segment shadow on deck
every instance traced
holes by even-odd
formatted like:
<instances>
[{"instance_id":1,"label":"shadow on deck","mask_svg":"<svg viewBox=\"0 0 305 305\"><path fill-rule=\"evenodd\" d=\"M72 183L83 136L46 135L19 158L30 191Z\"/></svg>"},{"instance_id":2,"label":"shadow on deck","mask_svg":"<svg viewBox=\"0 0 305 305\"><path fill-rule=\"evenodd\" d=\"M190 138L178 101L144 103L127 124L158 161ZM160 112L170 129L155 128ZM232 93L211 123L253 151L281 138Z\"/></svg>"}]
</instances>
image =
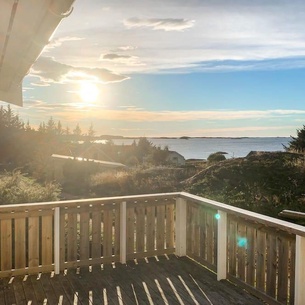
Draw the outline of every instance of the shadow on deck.
<instances>
[{"instance_id":1,"label":"shadow on deck","mask_svg":"<svg viewBox=\"0 0 305 305\"><path fill-rule=\"evenodd\" d=\"M170 255L132 261L128 261L126 265L118 263L101 266L95 266L91 268L85 267L78 269L70 269L66 272L58 275L51 273L44 273L39 275L19 276L1 279L0 294L0 304L87 304L141 304L185 304L212 305L226 304L259 305L264 303L240 288L226 281L216 281L216 275L186 257L179 258L174 255Z\"/></svg>"}]
</instances>

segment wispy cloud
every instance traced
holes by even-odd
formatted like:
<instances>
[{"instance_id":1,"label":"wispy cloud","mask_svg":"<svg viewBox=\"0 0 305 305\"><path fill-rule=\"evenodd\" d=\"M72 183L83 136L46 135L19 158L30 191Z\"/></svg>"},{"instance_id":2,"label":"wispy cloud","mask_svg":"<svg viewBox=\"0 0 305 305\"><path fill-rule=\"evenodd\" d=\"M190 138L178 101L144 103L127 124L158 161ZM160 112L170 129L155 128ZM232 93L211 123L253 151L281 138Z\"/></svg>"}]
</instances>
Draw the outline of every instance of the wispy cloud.
<instances>
[{"instance_id":1,"label":"wispy cloud","mask_svg":"<svg viewBox=\"0 0 305 305\"><path fill-rule=\"evenodd\" d=\"M44 48L43 52L46 53L50 52L52 49L60 47L63 43L73 41L80 41L85 39L86 38L76 37L66 36L64 37L58 38L53 40Z\"/></svg>"},{"instance_id":2,"label":"wispy cloud","mask_svg":"<svg viewBox=\"0 0 305 305\"><path fill-rule=\"evenodd\" d=\"M39 77L41 82L46 83L50 83L54 82L61 83L74 82L84 80L89 80L104 83L117 82L122 81L128 79L128 77L111 72L110 70L99 68L76 67L69 65L64 64L57 61L50 57L45 57L41 56L36 62L31 70L30 75Z\"/></svg>"},{"instance_id":3,"label":"wispy cloud","mask_svg":"<svg viewBox=\"0 0 305 305\"><path fill-rule=\"evenodd\" d=\"M123 59L123 60L132 58L132 56L127 55L123 55L111 53L107 53L109 54L105 54L101 56L101 59L108 60L119 60Z\"/></svg>"},{"instance_id":4,"label":"wispy cloud","mask_svg":"<svg viewBox=\"0 0 305 305\"><path fill-rule=\"evenodd\" d=\"M194 26L195 22L195 20L180 19L170 18L163 18L165 19L157 18L150 18L146 19L144 18L140 18L132 17L134 18L125 19L123 22L126 27L130 29L131 28L136 28L143 27L150 28L154 30L175 31L182 31L186 29L188 29Z\"/></svg>"},{"instance_id":5,"label":"wispy cloud","mask_svg":"<svg viewBox=\"0 0 305 305\"><path fill-rule=\"evenodd\" d=\"M35 89L31 87L27 87L23 86L22 89L23 92L25 92L29 90L33 90ZM32 84L31 83L31 85L32 85Z\"/></svg>"},{"instance_id":6,"label":"wispy cloud","mask_svg":"<svg viewBox=\"0 0 305 305\"><path fill-rule=\"evenodd\" d=\"M303 110L271 110L261 111L257 110L241 111L179 111L152 111L136 110L130 107L123 111L119 110L103 110L103 113L98 114L104 118L102 119L137 121L143 122L152 121L169 121L194 121L198 120L217 121L245 120L250 119L263 119L279 117L285 116L304 115L305 111Z\"/></svg>"},{"instance_id":7,"label":"wispy cloud","mask_svg":"<svg viewBox=\"0 0 305 305\"><path fill-rule=\"evenodd\" d=\"M55 103L49 104L41 100L33 99L27 99L24 101L24 105L25 105L23 109L29 109L37 111L40 110L48 110L48 111L56 109L60 109L64 111L68 111L69 107L71 109L70 103Z\"/></svg>"},{"instance_id":8,"label":"wispy cloud","mask_svg":"<svg viewBox=\"0 0 305 305\"><path fill-rule=\"evenodd\" d=\"M50 86L50 84L45 82L41 82L43 81L39 82L38 81L36 82L32 82L31 85L37 87L46 87Z\"/></svg>"},{"instance_id":9,"label":"wispy cloud","mask_svg":"<svg viewBox=\"0 0 305 305\"><path fill-rule=\"evenodd\" d=\"M199 71L231 71L283 69L305 67L304 60L292 61L291 58L305 58L305 3L301 1L272 0L260 1L249 1L241 0L229 1L219 0L215 1L147 0L143 2L135 1L130 2L114 1L108 2L111 12L105 12L100 4L96 0L86 7L80 3L75 3L74 13L65 21L65 27L59 28L58 36L67 37L86 37L86 41L68 41L60 40L53 42L54 47L62 43L61 47L56 47L49 53L61 62L86 66L99 66L99 55L106 50L113 50L109 52L122 55L124 51L132 51L131 46L137 46L137 54L128 54L135 55L147 65L132 65L116 64L115 60L105 62L105 68L113 69L116 73L161 72L169 72L173 69L179 69L184 72L189 72L195 69ZM264 65L265 60L277 60L276 64L268 62ZM81 25L79 20L86 20Z\"/></svg>"},{"instance_id":10,"label":"wispy cloud","mask_svg":"<svg viewBox=\"0 0 305 305\"><path fill-rule=\"evenodd\" d=\"M116 63L120 63L122 64L136 66L141 65L145 65L145 64L141 62L137 56L125 55L126 54L108 53L107 54L103 54L100 56L100 60L103 61L108 61Z\"/></svg>"},{"instance_id":11,"label":"wispy cloud","mask_svg":"<svg viewBox=\"0 0 305 305\"><path fill-rule=\"evenodd\" d=\"M89 109L87 109L87 114L90 113L91 118L108 121L140 122L188 122L204 120L205 122L212 121L210 122L225 121L250 120L268 119L288 117L296 117L305 115L305 110L272 110L260 111L256 110L242 111L233 111L231 110L227 111L223 110L207 111L147 111L128 106L124 109L111 109L101 108L96 105ZM70 107L68 111L61 110L61 112L57 114L64 117L69 121L81 119L84 116L82 112L84 108L76 108Z\"/></svg>"},{"instance_id":12,"label":"wispy cloud","mask_svg":"<svg viewBox=\"0 0 305 305\"><path fill-rule=\"evenodd\" d=\"M192 130L186 134L190 136L200 136L202 135L210 137L232 137L232 135L235 137L246 137L250 135L254 136L265 137L272 136L276 136L279 134L286 137L289 136L289 132L294 133L296 126L292 125L268 126L267 124L263 126L251 126L235 127L213 128L204 128ZM176 135L179 136L179 134Z\"/></svg>"},{"instance_id":13,"label":"wispy cloud","mask_svg":"<svg viewBox=\"0 0 305 305\"><path fill-rule=\"evenodd\" d=\"M295 128L295 126L291 125L286 125L284 126L250 126L236 127L216 128L200 129L192 131L193 132L199 134L204 134L217 133L221 134L225 133L230 134L235 134L235 132L263 131L275 130L279 130Z\"/></svg>"},{"instance_id":14,"label":"wispy cloud","mask_svg":"<svg viewBox=\"0 0 305 305\"><path fill-rule=\"evenodd\" d=\"M145 109L143 108L137 107L133 105L122 105L118 107L128 111L142 111Z\"/></svg>"},{"instance_id":15,"label":"wispy cloud","mask_svg":"<svg viewBox=\"0 0 305 305\"><path fill-rule=\"evenodd\" d=\"M135 131L140 132L138 131L142 132L145 132L150 131L148 132L154 131L154 129L142 128L114 128L112 129L118 132L133 132Z\"/></svg>"},{"instance_id":16,"label":"wispy cloud","mask_svg":"<svg viewBox=\"0 0 305 305\"><path fill-rule=\"evenodd\" d=\"M133 46L122 46L117 48L119 49L117 50L124 51L129 51L137 49L137 47Z\"/></svg>"}]
</instances>

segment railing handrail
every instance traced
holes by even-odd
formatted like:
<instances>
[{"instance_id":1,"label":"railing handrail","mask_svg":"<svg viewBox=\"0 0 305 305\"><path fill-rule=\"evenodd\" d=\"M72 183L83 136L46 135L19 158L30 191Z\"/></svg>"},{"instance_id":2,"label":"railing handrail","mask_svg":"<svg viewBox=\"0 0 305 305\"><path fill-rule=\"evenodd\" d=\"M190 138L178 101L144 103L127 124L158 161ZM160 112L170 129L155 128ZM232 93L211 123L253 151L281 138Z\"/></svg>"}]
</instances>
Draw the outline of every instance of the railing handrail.
<instances>
[{"instance_id":1,"label":"railing handrail","mask_svg":"<svg viewBox=\"0 0 305 305\"><path fill-rule=\"evenodd\" d=\"M93 204L96 203L110 204L115 202L119 202L131 200L142 200L163 199L177 197L179 197L181 193L179 192L173 192L171 193L163 193L151 194L133 195L123 196L107 197L84 199L68 200L58 201L44 202L34 203L14 204L4 205L0 205L0 215L4 212L18 211L20 210L24 211L25 210L29 210L36 209L40 207L50 209L57 207L64 207L74 205L72 206L91 203Z\"/></svg>"},{"instance_id":2,"label":"railing handrail","mask_svg":"<svg viewBox=\"0 0 305 305\"><path fill-rule=\"evenodd\" d=\"M85 199L58 201L22 204L2 205L0 207L0 215L2 214L28 210L29 212L34 209L40 208L45 209L52 209L58 207L65 207L86 204L90 203L95 204L111 204L115 202L119 202L133 200L142 200L163 199L176 197L192 201L219 210L253 221L266 226L270 226L287 232L305 237L305 227L283 220L278 219L251 211L236 207L213 200L184 192L174 192L172 193L162 193L150 194L134 195L122 196L108 197Z\"/></svg>"},{"instance_id":3,"label":"railing handrail","mask_svg":"<svg viewBox=\"0 0 305 305\"><path fill-rule=\"evenodd\" d=\"M290 222L282 220L261 214L240 208L205 198L195 195L190 194L182 191L179 195L184 199L193 201L197 203L202 204L214 208L214 209L223 211L236 216L242 217L249 220L259 223L263 225L273 227L287 232L305 237L305 227L300 225L294 224Z\"/></svg>"}]
</instances>

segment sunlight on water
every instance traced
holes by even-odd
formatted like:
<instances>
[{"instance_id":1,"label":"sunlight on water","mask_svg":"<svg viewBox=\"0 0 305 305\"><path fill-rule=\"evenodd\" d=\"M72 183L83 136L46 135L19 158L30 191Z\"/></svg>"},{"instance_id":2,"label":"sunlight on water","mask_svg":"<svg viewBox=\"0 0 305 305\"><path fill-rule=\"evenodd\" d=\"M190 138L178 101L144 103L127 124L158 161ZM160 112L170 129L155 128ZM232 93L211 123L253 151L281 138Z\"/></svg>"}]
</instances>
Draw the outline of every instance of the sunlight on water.
<instances>
[{"instance_id":1,"label":"sunlight on water","mask_svg":"<svg viewBox=\"0 0 305 305\"><path fill-rule=\"evenodd\" d=\"M227 152L226 158L230 158L245 157L251 151L284 151L283 145L288 145L290 138L286 137L275 137L271 138L191 138L187 140L176 138L168 138L164 139L160 138L147 138L155 145L163 148L167 145L170 150L176 151L182 155L187 159L193 158L206 159L212 153L219 151ZM127 139L113 139L113 143L116 145L131 145L135 139L136 143L138 139L131 138Z\"/></svg>"}]
</instances>

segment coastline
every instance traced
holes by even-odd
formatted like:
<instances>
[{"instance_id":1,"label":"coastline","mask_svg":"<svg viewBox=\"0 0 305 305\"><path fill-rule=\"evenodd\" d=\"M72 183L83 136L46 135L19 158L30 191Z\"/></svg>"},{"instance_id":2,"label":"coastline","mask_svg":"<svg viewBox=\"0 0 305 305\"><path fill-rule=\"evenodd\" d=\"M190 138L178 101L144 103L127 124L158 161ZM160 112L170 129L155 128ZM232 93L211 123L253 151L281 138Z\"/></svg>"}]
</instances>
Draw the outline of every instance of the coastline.
<instances>
[{"instance_id":1,"label":"coastline","mask_svg":"<svg viewBox=\"0 0 305 305\"><path fill-rule=\"evenodd\" d=\"M218 151L222 151L227 153L226 158L232 158L244 157L251 151L266 151L270 152L275 151L284 151L284 147L287 146L291 138L289 137L190 137L186 139L184 137L183 139L175 137L147 137L148 140L152 142L155 146L163 148L168 147L169 150L175 151L182 155L186 159L207 159L209 155ZM99 140L97 142L104 144L110 139L114 145L131 145L134 141L136 142L141 138L131 137L122 137L120 138L114 138Z\"/></svg>"}]
</instances>

